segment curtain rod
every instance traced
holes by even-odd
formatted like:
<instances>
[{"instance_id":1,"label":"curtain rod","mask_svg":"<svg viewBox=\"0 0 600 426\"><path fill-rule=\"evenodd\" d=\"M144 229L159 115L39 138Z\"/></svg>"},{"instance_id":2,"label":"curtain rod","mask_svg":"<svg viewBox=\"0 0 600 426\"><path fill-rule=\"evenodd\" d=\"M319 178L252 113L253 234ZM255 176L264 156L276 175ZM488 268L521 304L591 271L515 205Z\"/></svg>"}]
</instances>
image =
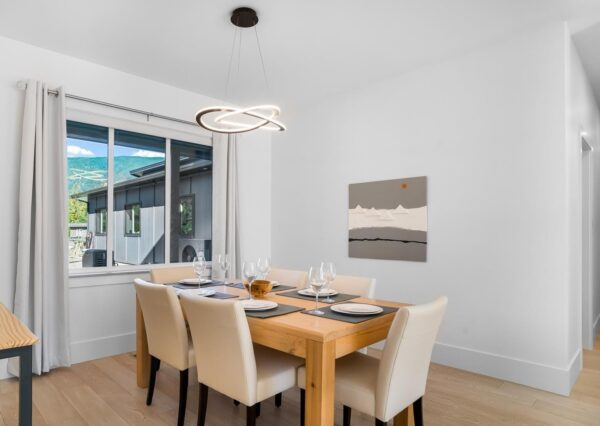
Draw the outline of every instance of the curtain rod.
<instances>
[{"instance_id":1,"label":"curtain rod","mask_svg":"<svg viewBox=\"0 0 600 426\"><path fill-rule=\"evenodd\" d=\"M65 97L67 98L85 102L108 107L131 112L146 116L148 121L150 117L152 117L164 120L176 122L189 125L198 126L196 122L189 121L177 118L167 116L129 107L80 96L72 94L65 93ZM19 81L16 86L24 90L27 87L27 83L23 81ZM52 95L58 96L59 92L58 90L54 90L48 89L47 92Z\"/></svg>"}]
</instances>

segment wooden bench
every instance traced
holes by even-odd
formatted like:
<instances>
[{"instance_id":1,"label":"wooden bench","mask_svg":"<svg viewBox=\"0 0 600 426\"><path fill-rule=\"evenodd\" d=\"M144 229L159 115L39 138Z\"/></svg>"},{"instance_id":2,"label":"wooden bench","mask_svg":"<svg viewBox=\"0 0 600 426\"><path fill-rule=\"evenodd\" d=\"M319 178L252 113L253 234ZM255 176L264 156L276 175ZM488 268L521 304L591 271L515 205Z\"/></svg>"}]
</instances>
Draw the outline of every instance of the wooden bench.
<instances>
[{"instance_id":1,"label":"wooden bench","mask_svg":"<svg viewBox=\"0 0 600 426\"><path fill-rule=\"evenodd\" d=\"M7 309L4 305L0 304L0 359L9 358L18 356L20 360L19 365L19 426L31 426L32 422L32 383L31 379L32 371L32 345L36 343L38 339L22 322Z\"/></svg>"}]
</instances>

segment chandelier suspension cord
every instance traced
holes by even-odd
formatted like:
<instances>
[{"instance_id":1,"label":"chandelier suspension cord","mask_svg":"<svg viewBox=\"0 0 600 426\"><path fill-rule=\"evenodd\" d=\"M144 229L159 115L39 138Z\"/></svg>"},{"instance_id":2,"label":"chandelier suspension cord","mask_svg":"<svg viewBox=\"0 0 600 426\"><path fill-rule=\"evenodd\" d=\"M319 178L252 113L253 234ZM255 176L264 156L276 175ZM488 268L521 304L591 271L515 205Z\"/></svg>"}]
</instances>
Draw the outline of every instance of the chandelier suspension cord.
<instances>
[{"instance_id":1,"label":"chandelier suspension cord","mask_svg":"<svg viewBox=\"0 0 600 426\"><path fill-rule=\"evenodd\" d=\"M261 47L257 30L256 26L253 26L255 34L260 58L262 67L263 75L268 94L270 94L270 89L266 71L266 69L263 56Z\"/></svg>"},{"instance_id":2,"label":"chandelier suspension cord","mask_svg":"<svg viewBox=\"0 0 600 426\"><path fill-rule=\"evenodd\" d=\"M239 94L241 87L241 82L242 80L240 75L241 61L242 40L243 36L243 30L239 28L239 38L238 55L237 72L235 77L234 82L237 82L237 90ZM239 97L238 100L239 102Z\"/></svg>"},{"instance_id":3,"label":"chandelier suspension cord","mask_svg":"<svg viewBox=\"0 0 600 426\"><path fill-rule=\"evenodd\" d=\"M229 96L229 92L232 68L235 49L236 41L238 34L239 29L237 28L236 27L232 44L230 57L229 61L227 77L226 82L225 95L223 101L227 101Z\"/></svg>"}]
</instances>

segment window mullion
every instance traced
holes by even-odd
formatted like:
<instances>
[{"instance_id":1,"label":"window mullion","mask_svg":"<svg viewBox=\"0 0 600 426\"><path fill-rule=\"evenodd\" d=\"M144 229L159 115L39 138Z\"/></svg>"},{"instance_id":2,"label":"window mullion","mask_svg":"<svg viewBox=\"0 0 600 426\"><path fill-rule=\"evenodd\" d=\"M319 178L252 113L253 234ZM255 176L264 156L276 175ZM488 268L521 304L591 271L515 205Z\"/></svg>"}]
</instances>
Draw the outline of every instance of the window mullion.
<instances>
[{"instance_id":1,"label":"window mullion","mask_svg":"<svg viewBox=\"0 0 600 426\"><path fill-rule=\"evenodd\" d=\"M165 157L165 191L164 216L165 220L164 224L165 240L165 254L164 263L167 264L171 263L171 235L170 231L171 217L171 138L166 138Z\"/></svg>"},{"instance_id":2,"label":"window mullion","mask_svg":"<svg viewBox=\"0 0 600 426\"><path fill-rule=\"evenodd\" d=\"M109 128L108 149L108 176L107 199L107 229L106 240L107 262L107 266L111 267L113 264L113 253L114 255L113 247L114 247L113 243L115 226L114 221L115 218L114 213L114 133L115 135L114 128Z\"/></svg>"}]
</instances>

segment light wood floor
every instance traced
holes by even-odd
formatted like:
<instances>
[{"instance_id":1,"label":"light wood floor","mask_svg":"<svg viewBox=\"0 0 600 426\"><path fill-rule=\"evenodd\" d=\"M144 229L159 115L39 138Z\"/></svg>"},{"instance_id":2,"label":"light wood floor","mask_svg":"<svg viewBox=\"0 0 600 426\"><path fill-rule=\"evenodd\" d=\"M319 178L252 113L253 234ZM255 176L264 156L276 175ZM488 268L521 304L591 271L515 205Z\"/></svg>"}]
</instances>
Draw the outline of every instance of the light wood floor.
<instances>
[{"instance_id":1,"label":"light wood floor","mask_svg":"<svg viewBox=\"0 0 600 426\"><path fill-rule=\"evenodd\" d=\"M491 378L432 364L424 402L425 422L429 425L600 425L600 337L593 351L584 351L584 368L569 398ZM145 406L145 391L136 386L134 355L127 354L74 365L70 368L55 370L49 374L33 379L34 425L175 425L177 416L178 372L166 366L159 371L153 406ZM264 401L258 425L297 425L299 421L299 390L292 390L284 394L284 403L280 409L275 408L273 401ZM209 398L207 426L244 426L245 410L243 406L235 407L229 399L211 391ZM17 425L17 381L12 379L0 381L0 425ZM193 370L190 376L186 425L194 425L196 421L198 389ZM353 412L353 426L374 425L373 419ZM336 413L336 424L341 424L341 410L339 406Z\"/></svg>"}]
</instances>

